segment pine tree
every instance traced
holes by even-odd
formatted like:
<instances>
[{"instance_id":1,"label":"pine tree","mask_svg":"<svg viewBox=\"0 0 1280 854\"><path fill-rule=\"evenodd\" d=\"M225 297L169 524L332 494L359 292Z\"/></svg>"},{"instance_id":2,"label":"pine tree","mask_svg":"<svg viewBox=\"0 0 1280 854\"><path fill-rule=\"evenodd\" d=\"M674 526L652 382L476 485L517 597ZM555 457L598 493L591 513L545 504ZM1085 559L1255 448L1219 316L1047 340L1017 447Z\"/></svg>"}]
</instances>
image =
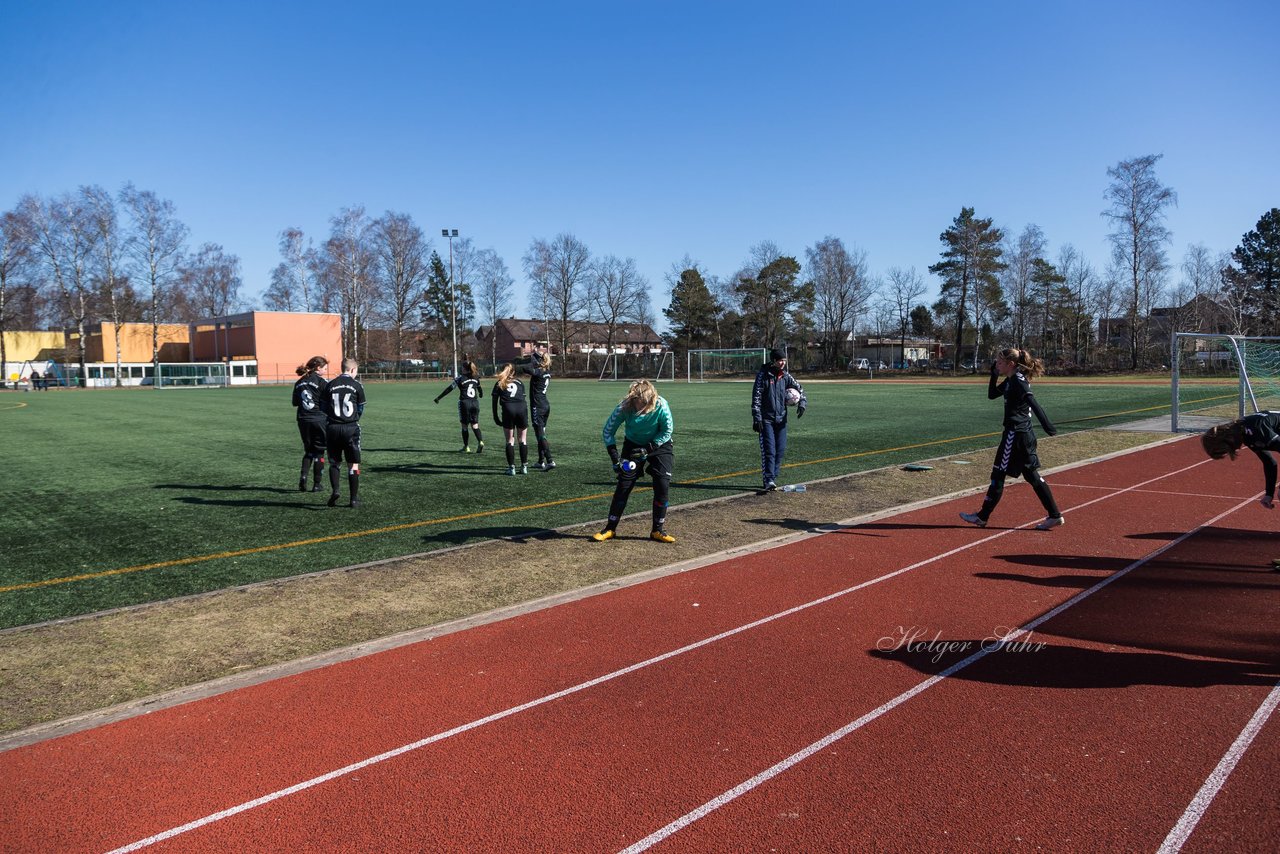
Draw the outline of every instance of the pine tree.
<instances>
[{"instance_id":1,"label":"pine tree","mask_svg":"<svg viewBox=\"0 0 1280 854\"><path fill-rule=\"evenodd\" d=\"M940 237L944 245L942 253L943 260L931 266L928 271L942 277L941 296L936 308L950 311L954 316L955 354L962 353L964 325L970 309L970 301L981 295L990 303L1000 290L998 274L1006 265L1000 260L1002 252L1000 246L1003 236L1002 230L994 227L992 219L975 219L974 208L962 207L961 213Z\"/></svg>"},{"instance_id":2,"label":"pine tree","mask_svg":"<svg viewBox=\"0 0 1280 854\"><path fill-rule=\"evenodd\" d=\"M671 324L673 338L683 343L686 349L693 349L704 345L714 332L721 308L710 291L700 270L694 267L682 271L672 291L671 303L663 312Z\"/></svg>"}]
</instances>

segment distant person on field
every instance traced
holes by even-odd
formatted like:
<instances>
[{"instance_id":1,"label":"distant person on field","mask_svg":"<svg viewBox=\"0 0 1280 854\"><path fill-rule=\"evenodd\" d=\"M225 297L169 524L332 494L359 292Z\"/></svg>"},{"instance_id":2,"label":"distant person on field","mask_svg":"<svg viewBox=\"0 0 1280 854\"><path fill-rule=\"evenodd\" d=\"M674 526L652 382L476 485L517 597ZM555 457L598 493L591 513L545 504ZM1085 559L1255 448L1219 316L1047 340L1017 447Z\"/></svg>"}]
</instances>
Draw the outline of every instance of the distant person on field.
<instances>
[{"instance_id":1,"label":"distant person on field","mask_svg":"<svg viewBox=\"0 0 1280 854\"><path fill-rule=\"evenodd\" d=\"M988 399L1004 398L1004 428L993 465L990 484L982 505L977 513L960 513L961 520L983 528L1001 499L1006 477L1023 477L1031 486L1046 511L1046 518L1036 525L1037 530L1048 530L1065 524L1048 484L1040 475L1036 440L1030 420L1033 412L1048 436L1056 436L1056 429L1032 394L1028 379L1044 374L1043 361L1032 357L1029 351L1008 347L999 353L991 369L988 392ZM996 379L1001 376L1006 378L1001 382Z\"/></svg>"},{"instance_id":2,"label":"distant person on field","mask_svg":"<svg viewBox=\"0 0 1280 854\"><path fill-rule=\"evenodd\" d=\"M751 405L752 427L759 436L763 490L768 491L776 490L779 473L785 454L787 439L787 391L792 388L799 396L796 405L797 418L802 417L807 408L807 400L802 387L787 370L787 355L785 349L775 348L770 353L770 362L760 365L752 391Z\"/></svg>"},{"instance_id":3,"label":"distant person on field","mask_svg":"<svg viewBox=\"0 0 1280 854\"><path fill-rule=\"evenodd\" d=\"M530 420L532 424L538 449L538 461L534 468L545 471L553 470L557 466L552 458L545 432L551 409L548 396L548 390L551 377L551 353L546 351L530 355L529 362L521 367L521 372L532 377L529 384L530 400Z\"/></svg>"},{"instance_id":4,"label":"distant person on field","mask_svg":"<svg viewBox=\"0 0 1280 854\"><path fill-rule=\"evenodd\" d=\"M364 410L366 400L364 388L357 378L359 364L353 359L343 359L342 373L327 384L325 396L325 410L328 420L326 439L330 462L329 477L332 491L327 506L334 507L340 498L339 486L341 462L345 459L348 464L349 507L359 507L359 480L361 456L361 432L359 420Z\"/></svg>"},{"instance_id":5,"label":"distant person on field","mask_svg":"<svg viewBox=\"0 0 1280 854\"><path fill-rule=\"evenodd\" d=\"M41 386L41 374L37 371L33 370L29 379L32 390L40 390Z\"/></svg>"},{"instance_id":6,"label":"distant person on field","mask_svg":"<svg viewBox=\"0 0 1280 854\"><path fill-rule=\"evenodd\" d=\"M1265 482L1265 491L1259 503L1267 509L1274 509L1277 480L1277 463L1270 453L1280 451L1280 412L1261 412L1224 424L1213 427L1201 436L1202 447L1211 458L1218 459L1229 456L1234 460L1240 448L1247 447L1255 453L1262 463ZM1280 559L1273 560L1273 568L1280 571Z\"/></svg>"},{"instance_id":7,"label":"distant person on field","mask_svg":"<svg viewBox=\"0 0 1280 854\"><path fill-rule=\"evenodd\" d=\"M479 426L479 399L483 397L479 371L474 362L468 361L463 364L463 372L453 379L452 383L433 400L437 404L457 387L459 394L458 408L463 444L461 452L470 454L471 450L469 443L470 431L474 433L477 440L477 453L483 453L484 444Z\"/></svg>"},{"instance_id":8,"label":"distant person on field","mask_svg":"<svg viewBox=\"0 0 1280 854\"><path fill-rule=\"evenodd\" d=\"M303 446L303 454L299 484L299 491L308 492L308 470L314 471L314 484L310 491L320 492L322 488L321 482L326 448L326 430L328 421L323 407L327 383L323 375L327 368L328 360L323 356L315 356L294 370L300 377L293 388L292 405L296 407L297 423Z\"/></svg>"},{"instance_id":9,"label":"distant person on field","mask_svg":"<svg viewBox=\"0 0 1280 854\"><path fill-rule=\"evenodd\" d=\"M517 471L515 464L515 444L519 442L520 474L528 474L527 461L528 452L527 443L528 413L524 384L515 377L515 366L509 362L497 374L492 392L492 405L494 422L504 430L506 459L508 463L507 475L515 475Z\"/></svg>"},{"instance_id":10,"label":"distant person on field","mask_svg":"<svg viewBox=\"0 0 1280 854\"><path fill-rule=\"evenodd\" d=\"M653 483L652 527L650 538L661 543L674 543L676 539L664 530L673 473L673 420L669 406L648 380L639 380L631 384L627 395L615 408L605 423L602 438L618 478L605 528L592 536L595 541L602 542L614 538L618 523L625 510L631 491L647 467ZM622 452L616 447L616 431L625 426Z\"/></svg>"}]
</instances>

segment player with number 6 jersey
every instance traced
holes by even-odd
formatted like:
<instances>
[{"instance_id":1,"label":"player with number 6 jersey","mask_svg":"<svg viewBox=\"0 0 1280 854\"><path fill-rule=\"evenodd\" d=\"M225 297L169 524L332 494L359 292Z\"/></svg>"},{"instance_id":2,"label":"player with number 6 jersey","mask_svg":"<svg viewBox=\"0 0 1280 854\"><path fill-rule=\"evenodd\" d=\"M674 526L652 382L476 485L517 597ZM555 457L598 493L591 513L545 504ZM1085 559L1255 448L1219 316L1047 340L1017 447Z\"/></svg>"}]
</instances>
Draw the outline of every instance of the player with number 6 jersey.
<instances>
[{"instance_id":1,"label":"player with number 6 jersey","mask_svg":"<svg viewBox=\"0 0 1280 854\"><path fill-rule=\"evenodd\" d=\"M470 454L469 429L474 433L478 444L477 453L483 452L484 444L479 426L479 399L484 396L479 378L479 372L474 362L468 360L463 367L463 373L454 378L451 384L433 400L437 404L457 387L459 394L458 406L463 444L461 452Z\"/></svg>"},{"instance_id":2,"label":"player with number 6 jersey","mask_svg":"<svg viewBox=\"0 0 1280 854\"><path fill-rule=\"evenodd\" d=\"M304 452L299 482L299 491L308 492L308 470L314 470L314 485L310 491L320 491L326 445L326 434L327 418L323 408L324 394L327 383L322 375L329 363L325 356L315 356L295 370L300 378L295 384L292 396L292 404L297 408L297 422L303 445Z\"/></svg>"},{"instance_id":3,"label":"player with number 6 jersey","mask_svg":"<svg viewBox=\"0 0 1280 854\"><path fill-rule=\"evenodd\" d=\"M357 378L358 364L354 359L344 359L342 363L343 373L328 383L325 392L325 410L328 420L326 436L330 461L330 475L331 495L327 504L334 507L340 498L339 481L339 469L344 458L348 465L349 507L359 507L359 480L361 456L360 440L361 436L359 421L364 409L366 400L364 388Z\"/></svg>"}]
</instances>

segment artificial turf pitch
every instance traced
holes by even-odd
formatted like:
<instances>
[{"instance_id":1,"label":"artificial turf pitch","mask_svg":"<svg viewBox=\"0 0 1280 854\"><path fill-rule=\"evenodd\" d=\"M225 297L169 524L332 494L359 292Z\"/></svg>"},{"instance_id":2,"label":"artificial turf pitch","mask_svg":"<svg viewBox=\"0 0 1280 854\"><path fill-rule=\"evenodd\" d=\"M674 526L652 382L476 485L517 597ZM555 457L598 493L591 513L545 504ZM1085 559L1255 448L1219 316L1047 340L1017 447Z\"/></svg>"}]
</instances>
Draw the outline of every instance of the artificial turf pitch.
<instances>
[{"instance_id":1,"label":"artificial turf pitch","mask_svg":"<svg viewBox=\"0 0 1280 854\"><path fill-rule=\"evenodd\" d=\"M548 433L558 468L507 477L502 433L489 416L488 386L482 407L485 454L462 454L455 396L431 404L445 383L370 383L362 427L361 508L343 505L326 507L328 491L298 492L301 447L287 385L212 389L66 391L0 396L0 425L9 451L0 496L0 627L9 627L589 521L605 516L614 481L600 437L602 425L626 384L555 380L551 389L552 411ZM984 378L961 381L808 383L809 413L791 423L784 482L805 481L994 445L1000 427L1001 401L987 401ZM662 384L675 420L676 476L672 506L759 487L759 453L750 425L750 383ZM1064 431L1168 412L1168 386L1155 379L1149 384L1037 384L1037 397ZM646 510L650 495L637 489L627 510ZM1207 387L1197 391L1206 402L1229 397L1223 389ZM530 429L530 464L537 456Z\"/></svg>"}]
</instances>

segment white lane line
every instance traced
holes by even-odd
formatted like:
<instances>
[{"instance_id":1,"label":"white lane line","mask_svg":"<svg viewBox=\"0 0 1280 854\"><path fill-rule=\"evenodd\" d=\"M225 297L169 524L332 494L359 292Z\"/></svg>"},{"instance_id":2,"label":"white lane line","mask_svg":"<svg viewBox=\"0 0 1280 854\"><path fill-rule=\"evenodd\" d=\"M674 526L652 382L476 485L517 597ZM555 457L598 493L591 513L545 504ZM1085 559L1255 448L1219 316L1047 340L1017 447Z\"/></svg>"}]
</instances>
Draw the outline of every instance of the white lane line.
<instances>
[{"instance_id":1,"label":"white lane line","mask_svg":"<svg viewBox=\"0 0 1280 854\"><path fill-rule=\"evenodd\" d=\"M1182 497L1211 498L1229 500L1239 500L1241 495L1233 495L1211 494L1178 491L1137 489L1133 491L1140 493ZM1051 486L1058 487L1084 489L1109 490L1113 487L1092 485L1074 484L1055 482Z\"/></svg>"},{"instance_id":2,"label":"white lane line","mask_svg":"<svg viewBox=\"0 0 1280 854\"><path fill-rule=\"evenodd\" d=\"M1197 793L1178 822L1170 832L1159 849L1160 854L1172 854L1181 850L1212 801L1222 788L1247 749L1280 703L1280 683L1276 684L1262 703Z\"/></svg>"},{"instance_id":3,"label":"white lane line","mask_svg":"<svg viewBox=\"0 0 1280 854\"><path fill-rule=\"evenodd\" d=\"M902 568L718 634L598 677L382 753L145 838L112 850L107 854L123 854L141 849L344 776L415 750L588 689L733 636L826 603L1007 535L1036 523L1038 518L1014 528L1005 529ZM1172 477L1210 461L1204 460L1175 471L1169 472L1078 505L1067 512L1072 512L1099 502L1133 491L1167 477Z\"/></svg>"},{"instance_id":4,"label":"white lane line","mask_svg":"<svg viewBox=\"0 0 1280 854\"><path fill-rule=\"evenodd\" d=\"M621 854L637 854L646 850L819 752L949 677L1033 631L1037 627L1189 538L1197 532L1246 506L1255 499L1251 498L1231 508L1129 565L1005 636L997 643L989 645L938 674L918 684L873 710L712 799L653 833L622 850Z\"/></svg>"}]
</instances>

